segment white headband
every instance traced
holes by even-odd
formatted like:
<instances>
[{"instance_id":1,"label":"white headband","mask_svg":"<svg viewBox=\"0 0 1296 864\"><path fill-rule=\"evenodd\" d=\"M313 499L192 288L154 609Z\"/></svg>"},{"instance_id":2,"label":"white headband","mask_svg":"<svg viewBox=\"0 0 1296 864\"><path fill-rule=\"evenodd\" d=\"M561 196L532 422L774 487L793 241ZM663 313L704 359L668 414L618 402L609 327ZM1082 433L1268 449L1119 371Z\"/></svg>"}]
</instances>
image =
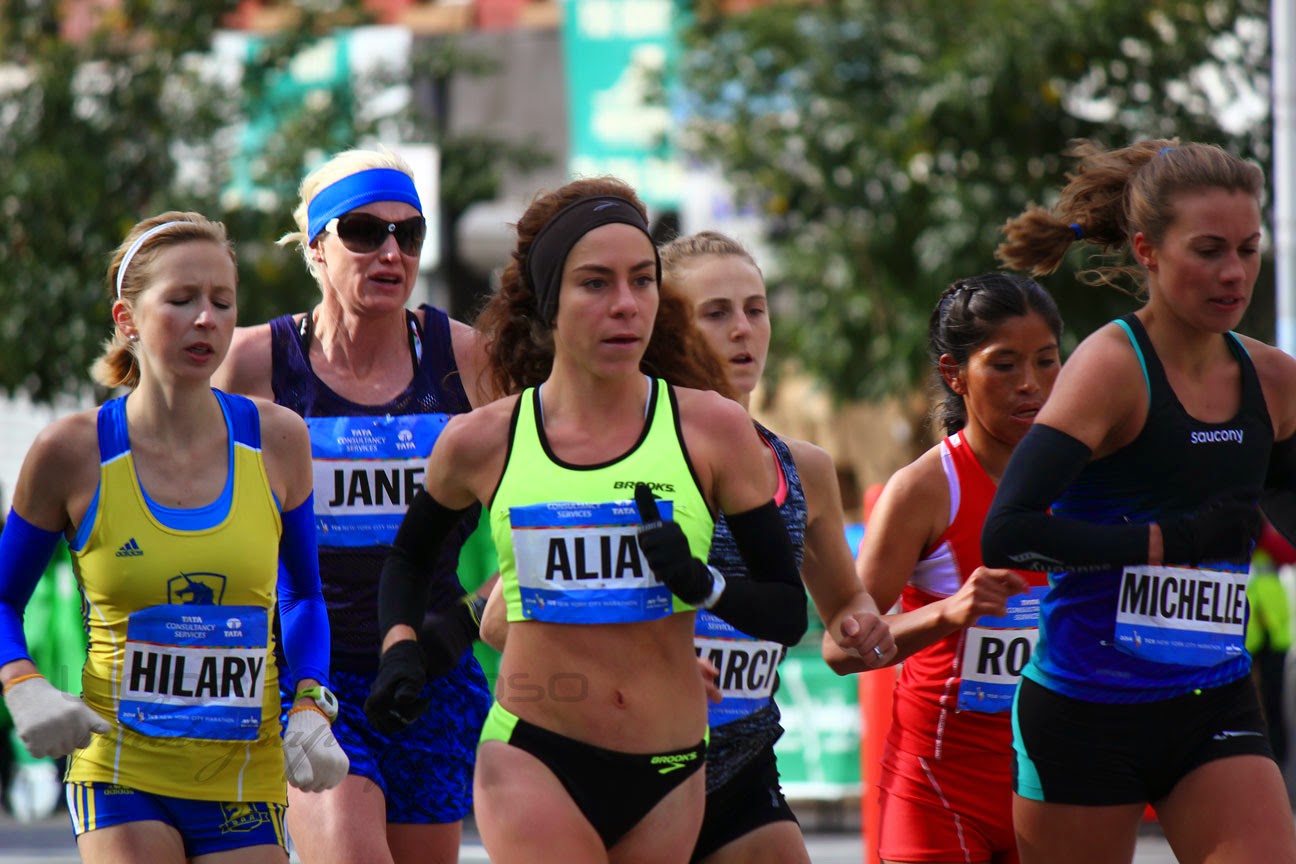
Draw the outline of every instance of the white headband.
<instances>
[{"instance_id":1,"label":"white headband","mask_svg":"<svg viewBox=\"0 0 1296 864\"><path fill-rule=\"evenodd\" d=\"M140 248L147 240L169 227L182 224L194 224L183 220L177 220L163 223L150 228L133 242L124 255L116 277L116 298L121 299L124 277L129 263Z\"/></svg>"}]
</instances>

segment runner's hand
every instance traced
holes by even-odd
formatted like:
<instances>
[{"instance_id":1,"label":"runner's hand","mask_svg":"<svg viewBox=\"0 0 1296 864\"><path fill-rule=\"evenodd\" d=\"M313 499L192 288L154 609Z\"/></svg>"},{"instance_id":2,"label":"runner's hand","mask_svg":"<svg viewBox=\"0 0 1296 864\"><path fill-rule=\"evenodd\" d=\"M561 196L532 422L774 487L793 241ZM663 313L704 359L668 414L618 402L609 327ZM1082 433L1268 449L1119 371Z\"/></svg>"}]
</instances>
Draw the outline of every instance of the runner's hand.
<instances>
[{"instance_id":1,"label":"runner's hand","mask_svg":"<svg viewBox=\"0 0 1296 864\"><path fill-rule=\"evenodd\" d=\"M879 668L894 660L897 650L894 638L887 623L882 616L873 612L857 611L842 618L839 627L841 636L835 640L840 648L848 654L859 657L873 668Z\"/></svg>"},{"instance_id":2,"label":"runner's hand","mask_svg":"<svg viewBox=\"0 0 1296 864\"><path fill-rule=\"evenodd\" d=\"M391 645L381 656L378 672L364 705L366 716L382 734L391 735L414 722L429 707L430 699L421 695L427 681L423 650L415 640L404 640Z\"/></svg>"},{"instance_id":3,"label":"runner's hand","mask_svg":"<svg viewBox=\"0 0 1296 864\"><path fill-rule=\"evenodd\" d=\"M323 713L313 708L294 709L289 716L283 742L286 779L293 787L309 792L320 792L337 786L348 774L349 760L331 731L331 724Z\"/></svg>"},{"instance_id":4,"label":"runner's hand","mask_svg":"<svg viewBox=\"0 0 1296 864\"><path fill-rule=\"evenodd\" d=\"M675 596L692 605L699 605L711 597L715 584L714 576L706 564L692 555L686 536L678 523L671 521L662 521L654 497L646 484L638 483L635 487L634 497L642 523L638 535L638 544L658 581L667 586Z\"/></svg>"},{"instance_id":5,"label":"runner's hand","mask_svg":"<svg viewBox=\"0 0 1296 864\"><path fill-rule=\"evenodd\" d=\"M698 656L698 671L702 678L707 698L710 703L718 704L722 701L723 695L719 685L719 670L708 658Z\"/></svg>"},{"instance_id":6,"label":"runner's hand","mask_svg":"<svg viewBox=\"0 0 1296 864\"><path fill-rule=\"evenodd\" d=\"M418 641L424 652L427 677L443 676L453 670L480 635L480 621L488 598L476 594L467 594L450 608L428 616L419 630Z\"/></svg>"},{"instance_id":7,"label":"runner's hand","mask_svg":"<svg viewBox=\"0 0 1296 864\"><path fill-rule=\"evenodd\" d=\"M1194 565L1217 562L1249 562L1253 546L1262 529L1262 519L1257 502L1237 496L1218 499L1207 504L1195 513L1160 522L1163 544L1163 562L1167 564Z\"/></svg>"},{"instance_id":8,"label":"runner's hand","mask_svg":"<svg viewBox=\"0 0 1296 864\"><path fill-rule=\"evenodd\" d=\"M941 617L951 625L960 629L969 626L984 616L999 617L1006 615L1009 598L1028 591L1030 586L1021 574L1013 570L978 566L962 584L957 592L941 602Z\"/></svg>"},{"instance_id":9,"label":"runner's hand","mask_svg":"<svg viewBox=\"0 0 1296 864\"><path fill-rule=\"evenodd\" d=\"M78 697L58 690L43 677L33 677L6 688L4 701L13 719L15 731L32 756L38 758L58 758L89 744L93 733L108 733L112 726L91 709Z\"/></svg>"}]
</instances>

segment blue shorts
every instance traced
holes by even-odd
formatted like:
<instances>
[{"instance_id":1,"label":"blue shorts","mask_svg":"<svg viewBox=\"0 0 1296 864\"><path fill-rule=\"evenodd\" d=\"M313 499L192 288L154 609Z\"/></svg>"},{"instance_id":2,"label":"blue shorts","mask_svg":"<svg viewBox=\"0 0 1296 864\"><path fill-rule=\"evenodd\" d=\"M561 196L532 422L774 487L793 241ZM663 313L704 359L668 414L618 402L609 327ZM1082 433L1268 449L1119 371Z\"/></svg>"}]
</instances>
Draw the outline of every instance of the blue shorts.
<instances>
[{"instance_id":1,"label":"blue shorts","mask_svg":"<svg viewBox=\"0 0 1296 864\"><path fill-rule=\"evenodd\" d=\"M339 713L331 730L350 760L349 773L370 779L380 788L386 800L387 823L401 824L447 824L461 821L471 810L476 747L490 702L489 689L477 660L469 651L453 671L430 680L423 693L430 698L430 707L412 725L389 737L371 726L362 709L376 673L331 672L331 688L339 700ZM286 708L292 703L292 694L283 694Z\"/></svg>"},{"instance_id":2,"label":"blue shorts","mask_svg":"<svg viewBox=\"0 0 1296 864\"><path fill-rule=\"evenodd\" d=\"M276 845L286 850L284 825L285 805L268 802L223 802L186 799L154 794L115 784L96 782L70 782L65 785L67 803L75 836L91 831L140 821L159 821L176 829L182 838L186 857L193 857L262 845Z\"/></svg>"}]
</instances>

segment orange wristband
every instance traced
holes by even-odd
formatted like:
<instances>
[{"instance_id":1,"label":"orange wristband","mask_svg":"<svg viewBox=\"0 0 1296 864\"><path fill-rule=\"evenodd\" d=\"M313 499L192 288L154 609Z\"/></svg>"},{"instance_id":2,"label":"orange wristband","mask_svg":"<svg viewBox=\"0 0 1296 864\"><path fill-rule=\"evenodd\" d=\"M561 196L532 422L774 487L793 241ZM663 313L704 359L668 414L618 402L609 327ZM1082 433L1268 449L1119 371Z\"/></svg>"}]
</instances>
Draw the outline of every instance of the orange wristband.
<instances>
[{"instance_id":1,"label":"orange wristband","mask_svg":"<svg viewBox=\"0 0 1296 864\"><path fill-rule=\"evenodd\" d=\"M292 708L288 711L287 716L290 717L296 713L304 711L313 711L320 714L322 716L331 724L332 722L324 711L315 705L303 705Z\"/></svg>"},{"instance_id":2,"label":"orange wristband","mask_svg":"<svg viewBox=\"0 0 1296 864\"><path fill-rule=\"evenodd\" d=\"M7 682L4 686L3 690L3 694L7 694L11 689L18 684L28 680L45 677L40 673L36 672L34 673L28 673L16 677Z\"/></svg>"}]
</instances>

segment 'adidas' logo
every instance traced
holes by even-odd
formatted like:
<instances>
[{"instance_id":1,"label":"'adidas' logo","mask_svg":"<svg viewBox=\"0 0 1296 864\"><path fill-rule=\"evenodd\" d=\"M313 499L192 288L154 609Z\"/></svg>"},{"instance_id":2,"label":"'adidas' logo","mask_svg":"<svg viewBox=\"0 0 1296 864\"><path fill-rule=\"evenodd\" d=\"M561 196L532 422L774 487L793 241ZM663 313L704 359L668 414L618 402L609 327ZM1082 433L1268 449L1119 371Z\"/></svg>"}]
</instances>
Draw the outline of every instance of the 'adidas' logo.
<instances>
[{"instance_id":1,"label":"'adidas' logo","mask_svg":"<svg viewBox=\"0 0 1296 864\"><path fill-rule=\"evenodd\" d=\"M144 553L138 544L136 540L132 537L116 551L116 557L133 557L142 556Z\"/></svg>"}]
</instances>

